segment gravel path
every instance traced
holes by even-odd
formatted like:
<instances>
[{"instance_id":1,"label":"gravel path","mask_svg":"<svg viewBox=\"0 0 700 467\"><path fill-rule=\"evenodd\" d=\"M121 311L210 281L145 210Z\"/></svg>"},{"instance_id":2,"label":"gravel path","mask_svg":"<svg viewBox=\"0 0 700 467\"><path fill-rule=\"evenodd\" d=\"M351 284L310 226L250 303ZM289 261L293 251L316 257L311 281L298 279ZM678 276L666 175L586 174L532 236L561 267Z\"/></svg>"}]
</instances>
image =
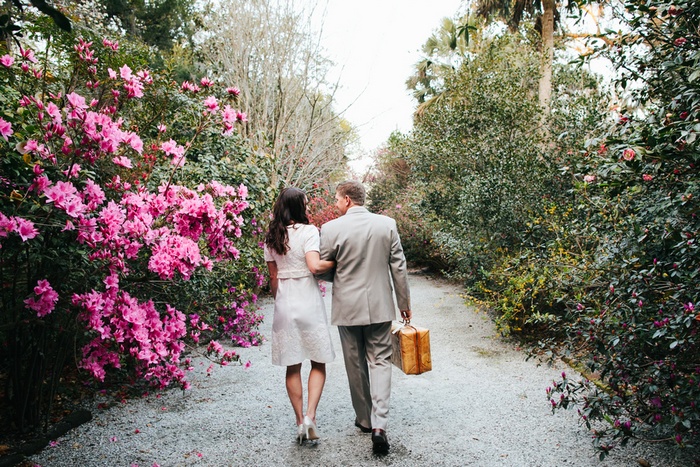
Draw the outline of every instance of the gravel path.
<instances>
[{"instance_id":1,"label":"gravel path","mask_svg":"<svg viewBox=\"0 0 700 467\"><path fill-rule=\"evenodd\" d=\"M194 388L186 393L176 390L121 404L106 410L93 409L94 420L75 429L30 460L42 466L154 466L298 466L309 465L342 466L636 466L640 457L656 467L691 466L690 453L646 444L632 445L614 452L604 462L599 461L585 429L578 424L575 410L551 414L544 390L563 370L573 374L570 368L539 366L533 361L525 361L525 354L499 338L487 316L464 304L459 287L442 280L418 274L410 274L414 324L430 328L433 371L417 376L406 376L394 367L389 430L390 454L381 458L372 454L370 436L356 429L336 329L332 330L337 357L327 368L327 383L318 413L320 441L299 446L294 442L295 430L293 414L284 387L284 368L271 366L269 341L258 348L239 349L244 361L251 360L251 368L235 365L215 369L211 377L205 376L208 363L198 362L191 378ZM269 336L273 308L269 300L263 302L263 312L268 318L260 330ZM325 301L330 312L330 292Z\"/></svg>"}]
</instances>

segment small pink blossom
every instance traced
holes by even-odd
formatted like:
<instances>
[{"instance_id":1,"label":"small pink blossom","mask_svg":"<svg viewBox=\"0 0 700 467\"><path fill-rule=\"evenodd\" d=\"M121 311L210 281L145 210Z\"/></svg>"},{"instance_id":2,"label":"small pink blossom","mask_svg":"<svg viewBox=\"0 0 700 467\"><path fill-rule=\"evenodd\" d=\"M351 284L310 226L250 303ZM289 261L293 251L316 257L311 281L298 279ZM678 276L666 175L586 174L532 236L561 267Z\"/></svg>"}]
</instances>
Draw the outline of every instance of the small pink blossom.
<instances>
[{"instance_id":1,"label":"small pink blossom","mask_svg":"<svg viewBox=\"0 0 700 467\"><path fill-rule=\"evenodd\" d=\"M68 178L77 178L80 172L81 168L80 164L72 164L69 169L67 169L63 171L64 175Z\"/></svg>"},{"instance_id":2,"label":"small pink blossom","mask_svg":"<svg viewBox=\"0 0 700 467\"><path fill-rule=\"evenodd\" d=\"M588 183L592 183L595 182L596 178L596 176L594 175L585 175L583 178L584 182Z\"/></svg>"},{"instance_id":3,"label":"small pink blossom","mask_svg":"<svg viewBox=\"0 0 700 467\"><path fill-rule=\"evenodd\" d=\"M17 226L16 230L23 242L35 238L39 233L35 227L32 221L22 218L18 217L14 217Z\"/></svg>"},{"instance_id":4,"label":"small pink blossom","mask_svg":"<svg viewBox=\"0 0 700 467\"><path fill-rule=\"evenodd\" d=\"M132 79L132 72L131 68L127 65L123 65L119 70L120 70L120 75L122 79L128 80Z\"/></svg>"},{"instance_id":5,"label":"small pink blossom","mask_svg":"<svg viewBox=\"0 0 700 467\"><path fill-rule=\"evenodd\" d=\"M240 93L240 89L239 89L236 87L227 87L226 89L227 93L232 95L235 97L237 97Z\"/></svg>"},{"instance_id":6,"label":"small pink blossom","mask_svg":"<svg viewBox=\"0 0 700 467\"><path fill-rule=\"evenodd\" d=\"M623 159L627 161L631 161L635 159L636 154L634 150L630 148L628 148L623 151L623 156L622 154Z\"/></svg>"},{"instance_id":7,"label":"small pink blossom","mask_svg":"<svg viewBox=\"0 0 700 467\"><path fill-rule=\"evenodd\" d=\"M8 68L12 66L14 62L14 58L11 56L7 54L1 57L0 58L0 64Z\"/></svg>"},{"instance_id":8,"label":"small pink blossom","mask_svg":"<svg viewBox=\"0 0 700 467\"><path fill-rule=\"evenodd\" d=\"M215 96L209 96L204 100L204 104L207 109L211 112L215 111L219 108L217 100Z\"/></svg>"},{"instance_id":9,"label":"small pink blossom","mask_svg":"<svg viewBox=\"0 0 700 467\"><path fill-rule=\"evenodd\" d=\"M88 107L86 101L84 97L76 93L72 92L66 96L68 100L69 106L75 109L85 109Z\"/></svg>"},{"instance_id":10,"label":"small pink blossom","mask_svg":"<svg viewBox=\"0 0 700 467\"><path fill-rule=\"evenodd\" d=\"M653 176L648 174L643 174L642 177L644 181L648 182L653 180Z\"/></svg>"},{"instance_id":11,"label":"small pink blossom","mask_svg":"<svg viewBox=\"0 0 700 467\"><path fill-rule=\"evenodd\" d=\"M687 39L683 37L681 37L674 40L674 45L678 47L681 47L687 43Z\"/></svg>"},{"instance_id":12,"label":"small pink blossom","mask_svg":"<svg viewBox=\"0 0 700 467\"><path fill-rule=\"evenodd\" d=\"M209 78L205 77L202 77L200 81L201 86L205 88L209 88L209 87L213 86L214 83Z\"/></svg>"},{"instance_id":13,"label":"small pink blossom","mask_svg":"<svg viewBox=\"0 0 700 467\"><path fill-rule=\"evenodd\" d=\"M248 190L247 186L241 183L238 188L238 196L243 200L245 200L247 198L248 194Z\"/></svg>"},{"instance_id":14,"label":"small pink blossom","mask_svg":"<svg viewBox=\"0 0 700 467\"><path fill-rule=\"evenodd\" d=\"M131 160L127 157L123 156L118 156L120 157L114 157L112 160L115 164L123 167L131 169L133 167L132 164Z\"/></svg>"},{"instance_id":15,"label":"small pink blossom","mask_svg":"<svg viewBox=\"0 0 700 467\"><path fill-rule=\"evenodd\" d=\"M119 43L116 41L113 42L107 39L103 39L103 45L107 48L112 49L110 50L117 51L119 48Z\"/></svg>"},{"instance_id":16,"label":"small pink blossom","mask_svg":"<svg viewBox=\"0 0 700 467\"><path fill-rule=\"evenodd\" d=\"M26 49L26 50L20 47L20 53L23 59L32 63L36 63L37 59L35 58L34 53L31 49Z\"/></svg>"},{"instance_id":17,"label":"small pink blossom","mask_svg":"<svg viewBox=\"0 0 700 467\"><path fill-rule=\"evenodd\" d=\"M62 123L62 119L61 112L58 106L52 102L48 102L46 109L48 114L52 117L54 123L58 124Z\"/></svg>"},{"instance_id":18,"label":"small pink blossom","mask_svg":"<svg viewBox=\"0 0 700 467\"><path fill-rule=\"evenodd\" d=\"M6 121L1 117L0 118L0 136L1 136L6 140L4 141L8 141L8 137L12 135L14 132L11 123Z\"/></svg>"},{"instance_id":19,"label":"small pink blossom","mask_svg":"<svg viewBox=\"0 0 700 467\"><path fill-rule=\"evenodd\" d=\"M36 312L38 317L41 318L51 313L54 309L59 297L47 280L39 280L34 288L35 297L31 297L25 300L24 302L27 308Z\"/></svg>"},{"instance_id":20,"label":"small pink blossom","mask_svg":"<svg viewBox=\"0 0 700 467\"><path fill-rule=\"evenodd\" d=\"M158 131L161 133L162 133L166 132L167 128L166 125L162 124L159 124L157 127Z\"/></svg>"}]
</instances>

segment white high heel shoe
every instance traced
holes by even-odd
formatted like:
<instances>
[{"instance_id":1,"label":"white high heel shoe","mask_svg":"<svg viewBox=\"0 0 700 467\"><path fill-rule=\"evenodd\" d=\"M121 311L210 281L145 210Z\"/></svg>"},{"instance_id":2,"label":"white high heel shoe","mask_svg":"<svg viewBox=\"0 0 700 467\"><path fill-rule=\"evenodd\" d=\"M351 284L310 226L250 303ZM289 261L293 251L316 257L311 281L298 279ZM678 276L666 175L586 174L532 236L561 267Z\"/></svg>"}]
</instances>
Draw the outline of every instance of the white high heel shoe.
<instances>
[{"instance_id":1,"label":"white high heel shoe","mask_svg":"<svg viewBox=\"0 0 700 467\"><path fill-rule=\"evenodd\" d=\"M309 416L305 416L303 421L303 425L306 437L306 439L310 440L314 440L319 439L318 433L316 425L313 420Z\"/></svg>"},{"instance_id":2,"label":"white high heel shoe","mask_svg":"<svg viewBox=\"0 0 700 467\"><path fill-rule=\"evenodd\" d=\"M297 438L299 445L302 445L304 440L307 438L306 432L304 424L300 424L298 425L297 434Z\"/></svg>"}]
</instances>

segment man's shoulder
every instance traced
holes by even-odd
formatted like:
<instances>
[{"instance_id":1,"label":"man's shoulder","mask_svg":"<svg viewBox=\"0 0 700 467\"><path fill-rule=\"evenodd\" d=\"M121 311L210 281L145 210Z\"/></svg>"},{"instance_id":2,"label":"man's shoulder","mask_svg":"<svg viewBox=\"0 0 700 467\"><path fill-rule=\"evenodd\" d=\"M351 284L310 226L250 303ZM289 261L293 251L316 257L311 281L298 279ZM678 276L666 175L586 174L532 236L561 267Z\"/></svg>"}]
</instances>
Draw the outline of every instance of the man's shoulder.
<instances>
[{"instance_id":1,"label":"man's shoulder","mask_svg":"<svg viewBox=\"0 0 700 467\"><path fill-rule=\"evenodd\" d=\"M383 214L374 213L370 213L370 214L376 222L380 222L386 224L393 225L397 224L396 223L395 219Z\"/></svg>"},{"instance_id":2,"label":"man's shoulder","mask_svg":"<svg viewBox=\"0 0 700 467\"><path fill-rule=\"evenodd\" d=\"M343 216L333 219L328 221L323 224L322 223L321 230L322 230L328 227L331 227L338 224L343 222Z\"/></svg>"}]
</instances>

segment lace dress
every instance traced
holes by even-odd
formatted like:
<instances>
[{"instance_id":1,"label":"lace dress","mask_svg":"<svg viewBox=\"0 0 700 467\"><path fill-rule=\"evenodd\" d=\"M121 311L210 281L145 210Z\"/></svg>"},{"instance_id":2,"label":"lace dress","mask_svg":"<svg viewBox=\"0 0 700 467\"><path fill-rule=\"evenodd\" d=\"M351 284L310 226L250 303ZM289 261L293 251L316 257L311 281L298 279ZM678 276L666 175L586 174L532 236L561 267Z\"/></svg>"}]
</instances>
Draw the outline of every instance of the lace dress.
<instances>
[{"instance_id":1,"label":"lace dress","mask_svg":"<svg viewBox=\"0 0 700 467\"><path fill-rule=\"evenodd\" d=\"M265 246L265 260L276 262L278 273L278 288L275 300L272 333L272 361L273 365L286 366L297 364L307 359L321 363L328 363L335 359L335 355L331 340L330 330L323 300L317 281L307 267L305 257L307 251L319 251L319 236L318 229L312 225L297 224L288 228L290 250L283 256Z\"/></svg>"}]
</instances>

